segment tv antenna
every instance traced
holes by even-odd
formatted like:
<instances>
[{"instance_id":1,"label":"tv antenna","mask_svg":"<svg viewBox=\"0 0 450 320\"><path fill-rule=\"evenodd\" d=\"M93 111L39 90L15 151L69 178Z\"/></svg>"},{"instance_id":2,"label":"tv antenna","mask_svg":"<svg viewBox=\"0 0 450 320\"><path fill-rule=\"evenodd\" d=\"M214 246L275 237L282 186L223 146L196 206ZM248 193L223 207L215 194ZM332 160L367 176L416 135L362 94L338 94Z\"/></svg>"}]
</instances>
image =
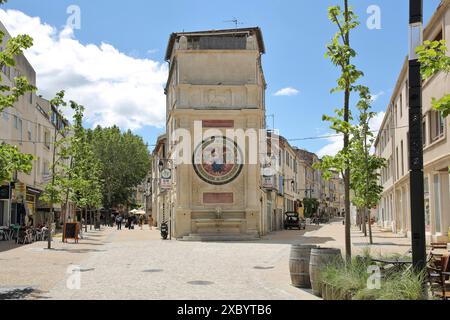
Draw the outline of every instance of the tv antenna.
<instances>
[{"instance_id":1,"label":"tv antenna","mask_svg":"<svg viewBox=\"0 0 450 320\"><path fill-rule=\"evenodd\" d=\"M222 22L227 23L234 23L236 28L237 30L239 25L243 25L244 23L240 21L235 17L234 16L232 20L227 20Z\"/></svg>"}]
</instances>

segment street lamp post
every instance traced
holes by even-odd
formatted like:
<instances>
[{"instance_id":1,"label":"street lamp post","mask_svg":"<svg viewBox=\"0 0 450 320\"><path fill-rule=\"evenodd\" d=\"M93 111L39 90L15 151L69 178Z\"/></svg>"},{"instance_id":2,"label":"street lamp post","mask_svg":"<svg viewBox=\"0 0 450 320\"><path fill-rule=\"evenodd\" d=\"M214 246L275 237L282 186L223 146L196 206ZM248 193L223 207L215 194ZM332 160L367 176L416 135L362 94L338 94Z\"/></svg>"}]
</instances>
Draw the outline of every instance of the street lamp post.
<instances>
[{"instance_id":1,"label":"street lamp post","mask_svg":"<svg viewBox=\"0 0 450 320\"><path fill-rule=\"evenodd\" d=\"M171 200L171 196L169 193L169 203L166 205L165 201L166 197L167 190L165 190L163 196L163 222L165 222L165 215L168 204L169 210L169 238L171 241L172 237L172 217L173 213ZM170 179L172 179L172 175L173 163L172 159L160 159L158 163L158 168L160 172L160 176L164 170L170 170Z\"/></svg>"},{"instance_id":2,"label":"street lamp post","mask_svg":"<svg viewBox=\"0 0 450 320\"><path fill-rule=\"evenodd\" d=\"M412 254L414 268L421 271L425 268L426 256L425 223L424 192L423 160L422 129L422 123L423 119L422 110L422 80L420 70L420 64L415 49L423 43L423 0L410 0L409 38L409 129L410 139L409 143L410 157L410 188L411 210Z\"/></svg>"}]
</instances>

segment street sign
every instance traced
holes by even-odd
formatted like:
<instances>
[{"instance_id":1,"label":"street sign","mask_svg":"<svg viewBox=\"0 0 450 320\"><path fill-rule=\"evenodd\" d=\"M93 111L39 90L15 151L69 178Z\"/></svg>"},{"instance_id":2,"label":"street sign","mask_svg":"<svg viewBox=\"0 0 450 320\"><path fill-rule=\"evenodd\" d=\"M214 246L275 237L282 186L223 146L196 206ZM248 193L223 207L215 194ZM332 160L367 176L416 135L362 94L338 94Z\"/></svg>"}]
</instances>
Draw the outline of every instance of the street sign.
<instances>
[{"instance_id":1,"label":"street sign","mask_svg":"<svg viewBox=\"0 0 450 320\"><path fill-rule=\"evenodd\" d=\"M172 171L169 169L167 168L161 171L160 188L164 190L166 190L171 189L172 185Z\"/></svg>"},{"instance_id":2,"label":"street sign","mask_svg":"<svg viewBox=\"0 0 450 320\"><path fill-rule=\"evenodd\" d=\"M273 176L263 176L262 179L262 187L266 189L274 189L276 188L275 183L275 176L271 175Z\"/></svg>"}]
</instances>

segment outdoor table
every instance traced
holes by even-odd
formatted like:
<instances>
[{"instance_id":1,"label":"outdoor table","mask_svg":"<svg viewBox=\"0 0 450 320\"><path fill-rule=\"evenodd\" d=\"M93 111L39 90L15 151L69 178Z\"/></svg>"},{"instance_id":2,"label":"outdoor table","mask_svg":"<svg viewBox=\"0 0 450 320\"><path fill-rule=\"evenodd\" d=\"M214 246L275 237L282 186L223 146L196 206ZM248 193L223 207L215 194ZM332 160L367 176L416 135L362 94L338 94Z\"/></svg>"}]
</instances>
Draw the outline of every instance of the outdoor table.
<instances>
[{"instance_id":1,"label":"outdoor table","mask_svg":"<svg viewBox=\"0 0 450 320\"><path fill-rule=\"evenodd\" d=\"M449 254L449 250L445 249L434 249L436 250L432 250L431 254L434 256L439 257L441 257Z\"/></svg>"},{"instance_id":2,"label":"outdoor table","mask_svg":"<svg viewBox=\"0 0 450 320\"><path fill-rule=\"evenodd\" d=\"M372 259L373 262L377 262L383 264L383 268L385 271L401 271L408 265L412 265L412 259L402 258L392 258L388 259ZM392 267L390 268L384 268L387 265L392 265Z\"/></svg>"},{"instance_id":3,"label":"outdoor table","mask_svg":"<svg viewBox=\"0 0 450 320\"><path fill-rule=\"evenodd\" d=\"M6 227L0 227L0 233L2 236L3 240L7 241L11 240L11 239L13 235L14 230L10 228Z\"/></svg>"}]
</instances>

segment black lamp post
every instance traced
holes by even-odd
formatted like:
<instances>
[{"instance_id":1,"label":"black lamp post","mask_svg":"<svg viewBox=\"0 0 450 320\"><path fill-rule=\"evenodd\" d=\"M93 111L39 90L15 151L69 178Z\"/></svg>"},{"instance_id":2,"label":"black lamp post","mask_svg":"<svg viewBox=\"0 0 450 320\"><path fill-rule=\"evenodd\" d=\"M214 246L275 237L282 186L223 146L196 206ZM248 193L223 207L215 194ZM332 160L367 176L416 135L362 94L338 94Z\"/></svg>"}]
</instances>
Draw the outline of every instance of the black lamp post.
<instances>
[{"instance_id":1,"label":"black lamp post","mask_svg":"<svg viewBox=\"0 0 450 320\"><path fill-rule=\"evenodd\" d=\"M411 220L412 254L414 268L419 271L425 269L426 259L425 220L424 195L423 157L422 132L422 80L420 70L420 64L415 50L423 41L423 0L410 0L409 38L409 133L410 137L409 141L410 159L410 188L411 210Z\"/></svg>"}]
</instances>

